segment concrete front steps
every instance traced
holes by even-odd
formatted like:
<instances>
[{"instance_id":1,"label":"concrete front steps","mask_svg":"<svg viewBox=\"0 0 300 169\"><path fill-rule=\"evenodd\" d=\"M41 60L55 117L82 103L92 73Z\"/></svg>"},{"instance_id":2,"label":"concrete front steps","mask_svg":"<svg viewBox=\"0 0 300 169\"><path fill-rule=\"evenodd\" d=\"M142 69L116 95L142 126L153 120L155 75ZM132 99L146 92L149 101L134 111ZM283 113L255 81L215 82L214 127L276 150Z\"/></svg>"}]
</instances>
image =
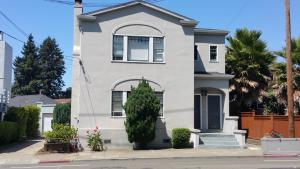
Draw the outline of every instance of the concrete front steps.
<instances>
[{"instance_id":1,"label":"concrete front steps","mask_svg":"<svg viewBox=\"0 0 300 169\"><path fill-rule=\"evenodd\" d=\"M210 148L231 149L239 149L240 147L240 146L237 140L233 134L215 133L200 133L199 138L200 136L199 144L199 148Z\"/></svg>"}]
</instances>

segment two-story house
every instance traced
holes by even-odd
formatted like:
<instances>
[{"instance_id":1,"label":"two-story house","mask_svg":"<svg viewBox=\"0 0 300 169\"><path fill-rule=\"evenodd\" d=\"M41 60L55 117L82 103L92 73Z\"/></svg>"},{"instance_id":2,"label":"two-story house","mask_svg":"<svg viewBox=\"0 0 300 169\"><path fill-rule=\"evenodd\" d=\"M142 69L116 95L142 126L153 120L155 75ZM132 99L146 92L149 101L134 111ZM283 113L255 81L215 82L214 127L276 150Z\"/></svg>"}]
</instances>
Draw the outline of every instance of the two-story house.
<instances>
[{"instance_id":1,"label":"two-story house","mask_svg":"<svg viewBox=\"0 0 300 169\"><path fill-rule=\"evenodd\" d=\"M200 134L200 142L205 144L205 137L211 137L220 143L220 138L228 138L239 146L243 146L243 132L237 130L237 117L229 117L229 79L234 76L225 74L225 37L229 32L222 30L195 28L198 22L192 19L141 0L132 1L118 5L86 13L83 13L81 0L75 0L74 17L73 77L72 92L72 125L76 126L83 141L86 137L86 130L99 126L105 143L109 146L130 146L124 126L125 114L123 107L132 86L136 87L141 79L146 79L154 90L161 103L160 117L157 123L156 137L151 145L161 147L170 146L171 129L178 128L199 129L204 134Z\"/></svg>"}]
</instances>

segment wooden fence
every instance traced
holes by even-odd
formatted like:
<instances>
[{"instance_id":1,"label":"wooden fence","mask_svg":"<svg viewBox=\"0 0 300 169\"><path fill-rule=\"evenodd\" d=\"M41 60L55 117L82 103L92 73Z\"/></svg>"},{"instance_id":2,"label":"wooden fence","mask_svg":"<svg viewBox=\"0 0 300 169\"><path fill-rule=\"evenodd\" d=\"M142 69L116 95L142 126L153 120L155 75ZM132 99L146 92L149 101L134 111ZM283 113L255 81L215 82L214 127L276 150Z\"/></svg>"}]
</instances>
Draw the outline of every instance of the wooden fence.
<instances>
[{"instance_id":1,"label":"wooden fence","mask_svg":"<svg viewBox=\"0 0 300 169\"><path fill-rule=\"evenodd\" d=\"M280 134L284 137L288 137L288 116L282 115L255 115L255 112L242 112L241 117L241 127L242 129L247 131L247 134L248 138L255 139L261 139L263 136L268 135L273 131L274 131ZM294 121L295 119L295 131L296 137L300 137L300 116L295 116Z\"/></svg>"}]
</instances>

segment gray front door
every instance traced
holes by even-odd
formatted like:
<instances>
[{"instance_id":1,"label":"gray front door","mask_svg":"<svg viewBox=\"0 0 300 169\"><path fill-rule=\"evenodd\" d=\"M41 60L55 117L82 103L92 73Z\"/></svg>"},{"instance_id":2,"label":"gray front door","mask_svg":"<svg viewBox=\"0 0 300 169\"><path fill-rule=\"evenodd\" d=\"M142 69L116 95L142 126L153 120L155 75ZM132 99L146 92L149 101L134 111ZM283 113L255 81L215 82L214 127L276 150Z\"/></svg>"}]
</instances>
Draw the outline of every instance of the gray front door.
<instances>
[{"instance_id":1,"label":"gray front door","mask_svg":"<svg viewBox=\"0 0 300 169\"><path fill-rule=\"evenodd\" d=\"M208 104L207 102L208 108L208 129L222 129L219 127L221 127L220 123L221 123L220 119L221 115L221 99L220 95L208 95L207 98Z\"/></svg>"}]
</instances>

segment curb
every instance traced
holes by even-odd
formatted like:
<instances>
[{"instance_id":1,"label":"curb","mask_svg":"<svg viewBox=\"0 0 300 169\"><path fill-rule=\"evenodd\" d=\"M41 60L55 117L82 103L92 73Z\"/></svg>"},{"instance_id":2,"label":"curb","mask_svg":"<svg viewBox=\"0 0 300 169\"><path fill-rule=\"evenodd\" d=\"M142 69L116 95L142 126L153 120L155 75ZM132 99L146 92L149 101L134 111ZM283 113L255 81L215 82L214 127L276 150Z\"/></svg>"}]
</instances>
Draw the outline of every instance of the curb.
<instances>
[{"instance_id":1,"label":"curb","mask_svg":"<svg viewBox=\"0 0 300 169\"><path fill-rule=\"evenodd\" d=\"M300 157L300 154L263 154L263 157L277 158L286 157Z\"/></svg>"},{"instance_id":2,"label":"curb","mask_svg":"<svg viewBox=\"0 0 300 169\"><path fill-rule=\"evenodd\" d=\"M203 156L195 157L197 156L185 157L152 157L154 158L148 157L142 157L122 158L106 158L108 159L103 158L95 159L97 158L85 159L73 159L72 162L79 161L96 161L108 160L112 161L119 160L140 160L163 159L176 159L193 158L215 158L213 159L222 158L259 158L259 157L263 158L264 156L260 155L262 156Z\"/></svg>"},{"instance_id":3,"label":"curb","mask_svg":"<svg viewBox=\"0 0 300 169\"><path fill-rule=\"evenodd\" d=\"M39 160L38 164L46 164L61 163L70 163L73 161L71 160L45 160L43 161L44 160L40 161Z\"/></svg>"}]
</instances>

